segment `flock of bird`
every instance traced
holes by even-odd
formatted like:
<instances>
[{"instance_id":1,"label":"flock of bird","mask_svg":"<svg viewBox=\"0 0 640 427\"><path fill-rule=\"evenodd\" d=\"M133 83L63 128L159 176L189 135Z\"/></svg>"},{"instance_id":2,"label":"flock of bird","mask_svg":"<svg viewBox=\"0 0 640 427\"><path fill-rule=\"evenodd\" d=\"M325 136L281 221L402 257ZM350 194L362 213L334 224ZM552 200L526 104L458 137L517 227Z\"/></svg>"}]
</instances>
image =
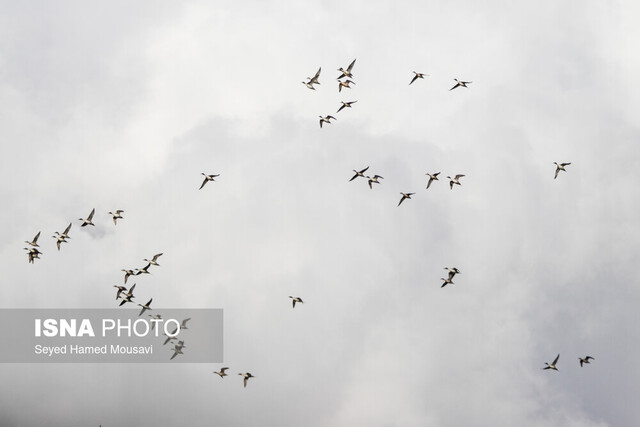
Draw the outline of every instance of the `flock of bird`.
<instances>
[{"instance_id":1,"label":"flock of bird","mask_svg":"<svg viewBox=\"0 0 640 427\"><path fill-rule=\"evenodd\" d=\"M126 285L129 277L144 274L150 274L150 266L159 266L158 259L164 253L157 253L150 259L142 259L147 263L143 268L129 269L121 269L124 273L124 285L113 285L117 288L116 301L121 299L119 306L134 302L134 295L135 283L127 289ZM341 73L337 78L339 94L343 89L350 89L351 85L355 85L353 71L355 59L345 69L341 67L337 70ZM354 174L348 182L361 178L366 179L369 187L373 190L373 184L381 184L380 180L385 178L377 173L372 176L364 174L369 170L369 166L359 170L353 169ZM38 243L39 231L31 241L24 241L31 247L23 248L27 250L28 262L33 264L35 260L40 258L41 254ZM56 231L53 236L59 252L62 243L68 243L72 223L70 223L62 233ZM175 341L171 361L186 348L184 341L168 335L164 343ZM441 288L454 283L453 278L462 272L456 267L444 267L448 272L448 277L440 278L442 282ZM320 67L313 77L308 77L303 83L309 90L316 90L315 86L320 84L319 80L322 68ZM94 208L86 218L80 218L81 227L94 226L93 219L96 210ZM457 174L452 177L447 175L451 191L457 185L462 186L460 180L465 174ZM430 188L434 181L439 181L440 172L426 173L427 178L426 189ZM213 182L221 174L207 174L203 172L204 179L199 187L199 191L209 182ZM124 210L108 211L112 218L114 225L117 225L117 220L122 220ZM320 116L319 124L321 129L326 124L332 124L331 120L337 120L333 115ZM558 177L560 171L566 172L565 167L572 163L561 163L553 162L556 166L554 180ZM352 108L357 101L340 101L341 105L334 114L340 113L344 108ZM459 87L467 88L473 82L454 79L456 84L448 90L453 90ZM138 316L142 316L147 310L151 310L152 297L144 304L136 304L142 308ZM406 200L411 198L416 192L400 192L401 197L397 205L398 207ZM414 75L408 84L411 85L419 79L424 79L428 74L413 71ZM288 296L292 301L293 308L303 303L302 297ZM542 369L558 370L556 366L560 357L559 353L554 361ZM249 379L254 377L250 372L237 374L243 377L243 383L245 388ZM580 367L591 362L594 358L590 356L579 358ZM226 371L230 368L225 367L213 372L221 378L227 376ZM186 323L189 319L184 319L179 329L188 329ZM155 319L160 319L161 315L148 315Z\"/></svg>"}]
</instances>

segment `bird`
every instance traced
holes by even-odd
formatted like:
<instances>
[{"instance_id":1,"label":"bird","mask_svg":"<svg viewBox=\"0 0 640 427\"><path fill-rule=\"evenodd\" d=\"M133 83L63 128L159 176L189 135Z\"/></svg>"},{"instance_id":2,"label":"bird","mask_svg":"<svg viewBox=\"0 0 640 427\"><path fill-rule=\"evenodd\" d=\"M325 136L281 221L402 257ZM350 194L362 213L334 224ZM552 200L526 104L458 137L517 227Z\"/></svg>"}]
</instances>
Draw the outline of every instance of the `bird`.
<instances>
[{"instance_id":1,"label":"bird","mask_svg":"<svg viewBox=\"0 0 640 427\"><path fill-rule=\"evenodd\" d=\"M350 85L351 84L355 84L354 82L350 80L342 81L338 80L339 82L339 92L341 92L342 87L351 88Z\"/></svg>"},{"instance_id":2,"label":"bird","mask_svg":"<svg viewBox=\"0 0 640 427\"><path fill-rule=\"evenodd\" d=\"M313 78L307 77L307 80L308 78L310 84L320 84L318 79L321 72L321 66L315 74Z\"/></svg>"},{"instance_id":3,"label":"bird","mask_svg":"<svg viewBox=\"0 0 640 427\"><path fill-rule=\"evenodd\" d=\"M564 171L566 172L565 166L567 166L571 164L572 163L561 163L559 164L555 162L553 163L556 165L556 169L554 179L556 179L560 171Z\"/></svg>"},{"instance_id":4,"label":"bird","mask_svg":"<svg viewBox=\"0 0 640 427\"><path fill-rule=\"evenodd\" d=\"M241 373L237 374L240 375L244 377L244 387L246 388L247 383L249 378L254 378L254 376L250 373L246 372L248 373Z\"/></svg>"},{"instance_id":5,"label":"bird","mask_svg":"<svg viewBox=\"0 0 640 427\"><path fill-rule=\"evenodd\" d=\"M416 193L401 193L403 192L399 193L402 194L402 197L399 202L397 206L401 206L399 205L406 199L410 199L412 194L413 195Z\"/></svg>"},{"instance_id":6,"label":"bird","mask_svg":"<svg viewBox=\"0 0 640 427\"><path fill-rule=\"evenodd\" d=\"M338 78L338 80L343 78L344 77L348 77L352 78L353 76L351 72L356 61L356 59L354 59L347 68L345 71L341 66L338 70L339 71L342 73Z\"/></svg>"},{"instance_id":7,"label":"bird","mask_svg":"<svg viewBox=\"0 0 640 427\"><path fill-rule=\"evenodd\" d=\"M57 232L53 233L65 239L70 239L69 235L68 234L72 225L72 223L70 223L64 231L64 232L60 234L60 233Z\"/></svg>"},{"instance_id":8,"label":"bird","mask_svg":"<svg viewBox=\"0 0 640 427\"><path fill-rule=\"evenodd\" d=\"M209 175L204 173L201 173L205 178L201 185L199 189L202 189L207 182L211 181L215 181L215 179L214 178L219 176L219 174L213 174Z\"/></svg>"},{"instance_id":9,"label":"bird","mask_svg":"<svg viewBox=\"0 0 640 427\"><path fill-rule=\"evenodd\" d=\"M229 369L228 367L224 367L220 369L220 372L213 371L213 373L219 375L222 379L224 376L228 376L225 371Z\"/></svg>"},{"instance_id":10,"label":"bird","mask_svg":"<svg viewBox=\"0 0 640 427\"><path fill-rule=\"evenodd\" d=\"M453 189L454 184L461 185L460 181L458 180L466 175L459 174L452 178L449 176L446 177L449 179L450 179L450 188Z\"/></svg>"},{"instance_id":11,"label":"bird","mask_svg":"<svg viewBox=\"0 0 640 427\"><path fill-rule=\"evenodd\" d=\"M42 252L40 252L37 248L33 247L34 248L22 248L28 251L28 261L33 264L35 259L40 259L39 256Z\"/></svg>"},{"instance_id":12,"label":"bird","mask_svg":"<svg viewBox=\"0 0 640 427\"><path fill-rule=\"evenodd\" d=\"M419 73L414 71L413 72L415 75L412 79L409 84L410 85L416 80L419 78L422 79L424 79L424 75L429 76L429 75L423 73Z\"/></svg>"},{"instance_id":13,"label":"bird","mask_svg":"<svg viewBox=\"0 0 640 427\"><path fill-rule=\"evenodd\" d=\"M41 233L40 230L35 236L31 242L27 241L24 242L34 247L39 247L39 244L38 246L37 241Z\"/></svg>"},{"instance_id":14,"label":"bird","mask_svg":"<svg viewBox=\"0 0 640 427\"><path fill-rule=\"evenodd\" d=\"M299 303L304 303L302 299L300 297L296 297L290 296L288 297L292 299L292 304L294 309L297 301Z\"/></svg>"},{"instance_id":15,"label":"bird","mask_svg":"<svg viewBox=\"0 0 640 427\"><path fill-rule=\"evenodd\" d=\"M460 86L463 87L468 88L467 85L468 84L472 83L473 82L460 81L456 79L453 79L457 82L450 90L450 91Z\"/></svg>"},{"instance_id":16,"label":"bird","mask_svg":"<svg viewBox=\"0 0 640 427\"><path fill-rule=\"evenodd\" d=\"M324 117L322 116L318 116L320 117L320 121L319 121L321 129L323 125L323 123L331 124L330 119L336 120L336 118L330 115L328 115Z\"/></svg>"},{"instance_id":17,"label":"bird","mask_svg":"<svg viewBox=\"0 0 640 427\"><path fill-rule=\"evenodd\" d=\"M165 345L170 341L177 339L177 335L178 331L180 328L176 328L171 332L167 335L165 332L163 335L167 336L166 340L164 341L163 345Z\"/></svg>"},{"instance_id":18,"label":"bird","mask_svg":"<svg viewBox=\"0 0 640 427\"><path fill-rule=\"evenodd\" d=\"M541 369L545 370L550 369L558 371L556 365L559 359L560 354L558 354L554 361L550 364L545 362L545 365L548 365L544 368Z\"/></svg>"},{"instance_id":19,"label":"bird","mask_svg":"<svg viewBox=\"0 0 640 427\"><path fill-rule=\"evenodd\" d=\"M156 322L153 321L154 320L158 321L162 319L161 315L160 314L154 315L149 314L148 316L151 317L152 321L150 322L152 323L151 329L153 330Z\"/></svg>"},{"instance_id":20,"label":"bird","mask_svg":"<svg viewBox=\"0 0 640 427\"><path fill-rule=\"evenodd\" d=\"M142 309L139 314L138 317L142 315L146 310L151 310L151 309L150 305L152 301L152 297L146 304L142 305L143 304L137 304L142 307Z\"/></svg>"},{"instance_id":21,"label":"bird","mask_svg":"<svg viewBox=\"0 0 640 427\"><path fill-rule=\"evenodd\" d=\"M81 218L78 220L83 221L81 227L84 227L88 225L95 226L92 222L92 219L95 212L95 208L93 208L91 212L87 218L85 219Z\"/></svg>"},{"instance_id":22,"label":"bird","mask_svg":"<svg viewBox=\"0 0 640 427\"><path fill-rule=\"evenodd\" d=\"M126 291L126 287L121 285L114 285L114 287L116 287L118 289L116 297L116 300L120 298L121 293Z\"/></svg>"},{"instance_id":23,"label":"bird","mask_svg":"<svg viewBox=\"0 0 640 427\"><path fill-rule=\"evenodd\" d=\"M435 180L439 180L437 176L441 173L439 172L436 173L432 174L428 173L425 174L429 176L429 181L428 181L426 189L428 189L433 181Z\"/></svg>"},{"instance_id":24,"label":"bird","mask_svg":"<svg viewBox=\"0 0 640 427\"><path fill-rule=\"evenodd\" d=\"M315 89L313 85L313 83L309 82L302 81L303 85L304 83L306 87L312 90L316 90Z\"/></svg>"},{"instance_id":25,"label":"bird","mask_svg":"<svg viewBox=\"0 0 640 427\"><path fill-rule=\"evenodd\" d=\"M590 362L590 360L595 360L594 358L590 356L586 356L583 360L583 358L579 358L579 362L581 367L584 365L582 364L589 364Z\"/></svg>"},{"instance_id":26,"label":"bird","mask_svg":"<svg viewBox=\"0 0 640 427\"><path fill-rule=\"evenodd\" d=\"M454 284L454 282L452 280L452 276L449 276L449 277L445 279L446 278L441 278L439 279L443 280L443 285L442 283L441 288L445 287L448 284Z\"/></svg>"},{"instance_id":27,"label":"bird","mask_svg":"<svg viewBox=\"0 0 640 427\"><path fill-rule=\"evenodd\" d=\"M133 302L133 295L123 294L122 299L123 299L121 303L118 305L120 306L124 305L127 302Z\"/></svg>"},{"instance_id":28,"label":"bird","mask_svg":"<svg viewBox=\"0 0 640 427\"><path fill-rule=\"evenodd\" d=\"M380 184L381 183L377 180L380 179L385 179L381 176L376 174L372 178L367 176L368 182L369 187L372 189L372 183L376 183Z\"/></svg>"},{"instance_id":29,"label":"bird","mask_svg":"<svg viewBox=\"0 0 640 427\"><path fill-rule=\"evenodd\" d=\"M188 329L186 324L187 324L188 321L192 319L190 318L185 318L180 325L179 329L181 330L185 329L184 330Z\"/></svg>"},{"instance_id":30,"label":"bird","mask_svg":"<svg viewBox=\"0 0 640 427\"><path fill-rule=\"evenodd\" d=\"M348 108L352 108L352 104L358 102L356 101L345 102L341 101L342 106L337 110L337 114L339 112L346 107Z\"/></svg>"},{"instance_id":31,"label":"bird","mask_svg":"<svg viewBox=\"0 0 640 427\"><path fill-rule=\"evenodd\" d=\"M450 279L454 277L457 274L461 274L461 272L455 267L451 268L445 267L444 269L449 271L448 276Z\"/></svg>"},{"instance_id":32,"label":"bird","mask_svg":"<svg viewBox=\"0 0 640 427\"><path fill-rule=\"evenodd\" d=\"M163 253L159 253L159 254L154 255L152 259L151 260L145 259L142 260L146 262L147 262L151 265L160 266L157 262L157 260L161 255L162 257Z\"/></svg>"},{"instance_id":33,"label":"bird","mask_svg":"<svg viewBox=\"0 0 640 427\"><path fill-rule=\"evenodd\" d=\"M113 218L114 225L117 225L117 219L122 219L124 218L120 215L125 211L121 210L116 210L115 213L111 212L108 212Z\"/></svg>"},{"instance_id":34,"label":"bird","mask_svg":"<svg viewBox=\"0 0 640 427\"><path fill-rule=\"evenodd\" d=\"M171 360L172 360L179 354L184 354L182 351L183 348L186 348L185 344L184 346L184 341L178 341L178 343L174 345L174 350L173 348L174 353L170 359Z\"/></svg>"},{"instance_id":35,"label":"bird","mask_svg":"<svg viewBox=\"0 0 640 427\"><path fill-rule=\"evenodd\" d=\"M144 268L140 269L135 269L135 271L134 275L147 274L151 274L148 270L149 266L150 268L151 263L148 263Z\"/></svg>"},{"instance_id":36,"label":"bird","mask_svg":"<svg viewBox=\"0 0 640 427\"><path fill-rule=\"evenodd\" d=\"M367 167L359 171L355 170L352 170L356 173L355 174L349 181L350 182L354 180L355 178L360 177L365 177L364 174L369 168L369 166L367 166Z\"/></svg>"},{"instance_id":37,"label":"bird","mask_svg":"<svg viewBox=\"0 0 640 427\"><path fill-rule=\"evenodd\" d=\"M127 280L129 276L133 275L137 275L133 270L123 269L121 271L125 272L124 281L125 285L127 282Z\"/></svg>"},{"instance_id":38,"label":"bird","mask_svg":"<svg viewBox=\"0 0 640 427\"><path fill-rule=\"evenodd\" d=\"M51 236L56 239L56 243L58 251L60 251L61 243L65 243L67 242L65 237L59 233L56 235Z\"/></svg>"}]
</instances>

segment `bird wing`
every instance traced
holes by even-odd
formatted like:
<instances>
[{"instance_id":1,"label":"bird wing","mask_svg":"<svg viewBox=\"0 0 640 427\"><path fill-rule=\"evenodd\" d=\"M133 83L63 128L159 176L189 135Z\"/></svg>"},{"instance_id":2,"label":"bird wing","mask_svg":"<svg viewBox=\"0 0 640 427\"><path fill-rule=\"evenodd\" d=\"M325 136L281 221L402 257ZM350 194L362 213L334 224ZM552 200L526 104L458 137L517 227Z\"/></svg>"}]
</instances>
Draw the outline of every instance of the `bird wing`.
<instances>
[{"instance_id":1,"label":"bird wing","mask_svg":"<svg viewBox=\"0 0 640 427\"><path fill-rule=\"evenodd\" d=\"M350 72L351 72L352 69L356 61L356 59L354 59L347 68L347 71Z\"/></svg>"},{"instance_id":2,"label":"bird wing","mask_svg":"<svg viewBox=\"0 0 640 427\"><path fill-rule=\"evenodd\" d=\"M95 208L93 208L87 219L90 221L91 221L95 212Z\"/></svg>"},{"instance_id":3,"label":"bird wing","mask_svg":"<svg viewBox=\"0 0 640 427\"><path fill-rule=\"evenodd\" d=\"M33 243L36 243L39 237L41 232L39 231L36 235L33 240Z\"/></svg>"},{"instance_id":4,"label":"bird wing","mask_svg":"<svg viewBox=\"0 0 640 427\"><path fill-rule=\"evenodd\" d=\"M337 114L339 112L346 107L346 103L342 103L344 104L338 109L340 110L337 110Z\"/></svg>"},{"instance_id":5,"label":"bird wing","mask_svg":"<svg viewBox=\"0 0 640 427\"><path fill-rule=\"evenodd\" d=\"M190 318L186 318L188 319L184 319L181 324L182 327L185 328L186 328L186 323L190 320L192 319Z\"/></svg>"},{"instance_id":6,"label":"bird wing","mask_svg":"<svg viewBox=\"0 0 640 427\"><path fill-rule=\"evenodd\" d=\"M449 91L450 91L458 87L458 86L462 86L461 85L460 83L455 83L457 84L453 86Z\"/></svg>"},{"instance_id":7,"label":"bird wing","mask_svg":"<svg viewBox=\"0 0 640 427\"><path fill-rule=\"evenodd\" d=\"M367 166L367 167L363 169L360 171L358 172L361 174L365 172L369 169L369 166Z\"/></svg>"},{"instance_id":8,"label":"bird wing","mask_svg":"<svg viewBox=\"0 0 640 427\"><path fill-rule=\"evenodd\" d=\"M202 189L207 182L208 182L208 178L205 178L201 185L199 189Z\"/></svg>"},{"instance_id":9,"label":"bird wing","mask_svg":"<svg viewBox=\"0 0 640 427\"><path fill-rule=\"evenodd\" d=\"M429 180L426 188L428 189L429 188L431 184L434 179L430 177L430 178Z\"/></svg>"},{"instance_id":10,"label":"bird wing","mask_svg":"<svg viewBox=\"0 0 640 427\"><path fill-rule=\"evenodd\" d=\"M454 184L454 182L452 179L450 182L450 189L452 189Z\"/></svg>"},{"instance_id":11,"label":"bird wing","mask_svg":"<svg viewBox=\"0 0 640 427\"><path fill-rule=\"evenodd\" d=\"M455 178L457 180L465 176L466 175L460 174L458 175L456 175Z\"/></svg>"},{"instance_id":12,"label":"bird wing","mask_svg":"<svg viewBox=\"0 0 640 427\"><path fill-rule=\"evenodd\" d=\"M554 179L556 179L560 170L557 166L555 173Z\"/></svg>"},{"instance_id":13,"label":"bird wing","mask_svg":"<svg viewBox=\"0 0 640 427\"><path fill-rule=\"evenodd\" d=\"M72 225L72 223L70 223L68 227L65 230L63 234L65 235L69 232Z\"/></svg>"},{"instance_id":14,"label":"bird wing","mask_svg":"<svg viewBox=\"0 0 640 427\"><path fill-rule=\"evenodd\" d=\"M416 74L410 82L409 85L410 85L418 78L418 74Z\"/></svg>"},{"instance_id":15,"label":"bird wing","mask_svg":"<svg viewBox=\"0 0 640 427\"><path fill-rule=\"evenodd\" d=\"M569 165L571 165L571 163L561 163L561 167L562 165L563 167Z\"/></svg>"},{"instance_id":16,"label":"bird wing","mask_svg":"<svg viewBox=\"0 0 640 427\"><path fill-rule=\"evenodd\" d=\"M58 251L60 251L60 240L56 240L58 241L56 242Z\"/></svg>"},{"instance_id":17,"label":"bird wing","mask_svg":"<svg viewBox=\"0 0 640 427\"><path fill-rule=\"evenodd\" d=\"M555 359L552 364L554 365L558 362L560 354L559 353Z\"/></svg>"},{"instance_id":18,"label":"bird wing","mask_svg":"<svg viewBox=\"0 0 640 427\"><path fill-rule=\"evenodd\" d=\"M314 76L311 80L312 81L316 81L317 83L317 79L318 79L321 72L321 67L320 67Z\"/></svg>"},{"instance_id":19,"label":"bird wing","mask_svg":"<svg viewBox=\"0 0 640 427\"><path fill-rule=\"evenodd\" d=\"M397 206L401 206L400 205L404 200L406 197L404 194L403 195Z\"/></svg>"}]
</instances>

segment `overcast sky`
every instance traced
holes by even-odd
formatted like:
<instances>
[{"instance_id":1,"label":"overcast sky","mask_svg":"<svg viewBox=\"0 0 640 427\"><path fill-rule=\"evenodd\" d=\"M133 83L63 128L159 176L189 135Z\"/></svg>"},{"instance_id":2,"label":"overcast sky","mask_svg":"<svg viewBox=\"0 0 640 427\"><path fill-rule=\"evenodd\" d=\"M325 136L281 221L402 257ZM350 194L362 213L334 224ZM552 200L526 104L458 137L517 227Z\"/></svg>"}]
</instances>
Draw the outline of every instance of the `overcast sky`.
<instances>
[{"instance_id":1,"label":"overcast sky","mask_svg":"<svg viewBox=\"0 0 640 427\"><path fill-rule=\"evenodd\" d=\"M70 426L246 425L267 426L628 426L640 423L640 357L637 265L639 252L640 112L637 4L618 1L491 1L372 2L331 0L320 2L0 2L0 180L3 194L0 308L110 308L124 268L143 267L142 259L164 252L150 277L137 277L138 303L153 297L153 308L224 308L223 364L42 364L0 365L0 424ZM355 57L354 86L339 93L336 77ZM22 248L39 230L42 257L30 265ZM385 178L371 190L363 177L348 183L354 171L366 167ZM58 253L51 235L71 223L71 240ZM446 266L461 269L453 284L440 289ZM323 67L315 92L300 83ZM221 174L200 191L201 172ZM114 226L107 212L122 208L124 219ZM78 227L94 207L96 227ZM444 176L466 174L452 191ZM558 372L540 369L559 353ZM317 116L329 114L338 119L320 129ZM554 181L555 162L572 162ZM413 70L431 75L409 86ZM289 295L301 296L305 303L292 310ZM474 83L449 92L456 78ZM427 191L427 172L442 172ZM357 101L352 108L336 113L341 101ZM246 390L237 372L253 373ZM399 207L400 191L417 193ZM229 378L211 374L229 365ZM581 369L577 357L596 357Z\"/></svg>"}]
</instances>

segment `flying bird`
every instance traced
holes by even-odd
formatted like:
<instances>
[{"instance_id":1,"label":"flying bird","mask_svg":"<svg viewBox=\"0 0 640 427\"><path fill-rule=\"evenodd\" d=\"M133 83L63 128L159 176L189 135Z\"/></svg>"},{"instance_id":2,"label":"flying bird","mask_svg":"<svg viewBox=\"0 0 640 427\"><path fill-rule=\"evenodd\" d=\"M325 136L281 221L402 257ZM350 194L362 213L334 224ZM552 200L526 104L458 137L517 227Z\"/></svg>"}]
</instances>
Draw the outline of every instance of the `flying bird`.
<instances>
[{"instance_id":1,"label":"flying bird","mask_svg":"<svg viewBox=\"0 0 640 427\"><path fill-rule=\"evenodd\" d=\"M461 185L460 181L458 180L466 175L459 174L452 178L449 176L446 177L449 179L450 179L450 189L453 189L454 184Z\"/></svg>"},{"instance_id":2,"label":"flying bird","mask_svg":"<svg viewBox=\"0 0 640 427\"><path fill-rule=\"evenodd\" d=\"M151 265L150 261L144 268L140 269L135 269L135 271L134 275L147 274L151 274L148 270Z\"/></svg>"},{"instance_id":3,"label":"flying bird","mask_svg":"<svg viewBox=\"0 0 640 427\"><path fill-rule=\"evenodd\" d=\"M139 314L138 317L142 315L146 310L151 310L151 309L150 305L152 301L152 297L146 304L142 305L143 304L137 304L142 307L142 309Z\"/></svg>"},{"instance_id":4,"label":"flying bird","mask_svg":"<svg viewBox=\"0 0 640 427\"><path fill-rule=\"evenodd\" d=\"M93 218L95 212L95 208L93 208L91 212L87 218L85 219L81 218L78 220L83 221L81 227L84 227L88 225L95 226L92 222L92 218Z\"/></svg>"},{"instance_id":5,"label":"flying bird","mask_svg":"<svg viewBox=\"0 0 640 427\"><path fill-rule=\"evenodd\" d=\"M339 71L342 73L338 78L338 80L343 78L344 77L354 78L351 72L356 61L356 59L354 59L347 68L345 71L341 66L338 70Z\"/></svg>"},{"instance_id":6,"label":"flying bird","mask_svg":"<svg viewBox=\"0 0 640 427\"><path fill-rule=\"evenodd\" d=\"M116 287L118 289L117 294L115 299L118 300L120 297L121 293L126 291L126 287L121 285L114 285L114 287Z\"/></svg>"},{"instance_id":7,"label":"flying bird","mask_svg":"<svg viewBox=\"0 0 640 427\"><path fill-rule=\"evenodd\" d=\"M188 329L187 326L187 322L192 319L190 318L185 318L180 325L180 330L184 330Z\"/></svg>"},{"instance_id":8,"label":"flying bird","mask_svg":"<svg viewBox=\"0 0 640 427\"><path fill-rule=\"evenodd\" d=\"M347 88L351 88L350 84L355 84L354 82L350 80L342 81L338 80L339 82L339 91L340 93L343 87Z\"/></svg>"},{"instance_id":9,"label":"flying bird","mask_svg":"<svg viewBox=\"0 0 640 427\"><path fill-rule=\"evenodd\" d=\"M541 369L545 370L550 369L558 371L557 367L556 366L557 363L560 355L558 353L558 355L555 359L551 364L545 362L545 365L548 365L544 368Z\"/></svg>"},{"instance_id":10,"label":"flying bird","mask_svg":"<svg viewBox=\"0 0 640 427\"><path fill-rule=\"evenodd\" d=\"M402 194L402 197L399 202L397 206L401 206L399 205L406 199L411 199L411 195L413 195L416 193L401 193L403 192L399 193Z\"/></svg>"},{"instance_id":11,"label":"flying bird","mask_svg":"<svg viewBox=\"0 0 640 427\"><path fill-rule=\"evenodd\" d=\"M38 232L35 236L31 242L27 241L24 242L34 247L39 247L39 244L38 246L37 241L41 233L42 232Z\"/></svg>"},{"instance_id":12,"label":"flying bird","mask_svg":"<svg viewBox=\"0 0 640 427\"><path fill-rule=\"evenodd\" d=\"M294 309L295 308L296 302L301 303L303 303L303 301L300 297L296 297L290 296L288 297L292 299L292 304Z\"/></svg>"},{"instance_id":13,"label":"flying bird","mask_svg":"<svg viewBox=\"0 0 640 427\"><path fill-rule=\"evenodd\" d=\"M450 91L458 87L463 87L468 88L467 85L468 84L472 83L473 82L460 81L456 79L453 79L457 82L450 90Z\"/></svg>"},{"instance_id":14,"label":"flying bird","mask_svg":"<svg viewBox=\"0 0 640 427\"><path fill-rule=\"evenodd\" d=\"M564 171L566 172L565 166L567 166L571 164L572 163L561 163L559 164L555 162L553 163L556 165L556 169L554 179L556 179L560 171Z\"/></svg>"},{"instance_id":15,"label":"flying bird","mask_svg":"<svg viewBox=\"0 0 640 427\"><path fill-rule=\"evenodd\" d=\"M425 75L428 76L430 75L428 75L423 73L419 73L414 71L413 72L415 75L412 79L409 84L410 85L419 78L422 79L424 79Z\"/></svg>"},{"instance_id":16,"label":"flying bird","mask_svg":"<svg viewBox=\"0 0 640 427\"><path fill-rule=\"evenodd\" d=\"M441 173L439 172L436 173L432 174L427 173L425 174L429 176L429 181L428 181L426 189L428 189L433 181L435 180L439 180L437 176Z\"/></svg>"},{"instance_id":17,"label":"flying bird","mask_svg":"<svg viewBox=\"0 0 640 427\"><path fill-rule=\"evenodd\" d=\"M117 219L122 219L124 218L120 215L125 211L121 210L116 210L115 213L111 212L108 212L113 218L114 225L117 225Z\"/></svg>"},{"instance_id":18,"label":"flying bird","mask_svg":"<svg viewBox=\"0 0 640 427\"><path fill-rule=\"evenodd\" d=\"M161 256L163 255L163 253L159 253L159 254L154 255L152 259L151 260L145 259L142 260L146 262L147 262L152 265L159 266L161 266L157 263L157 259Z\"/></svg>"},{"instance_id":19,"label":"flying bird","mask_svg":"<svg viewBox=\"0 0 640 427\"><path fill-rule=\"evenodd\" d=\"M382 176L378 175L374 175L372 178L367 176L366 178L368 178L368 184L371 189L372 189L372 183L376 183L379 184L381 183L377 180L380 179L384 179Z\"/></svg>"},{"instance_id":20,"label":"flying bird","mask_svg":"<svg viewBox=\"0 0 640 427\"><path fill-rule=\"evenodd\" d=\"M124 281L125 285L126 284L129 276L134 275L138 275L132 270L122 269L121 271L125 272Z\"/></svg>"},{"instance_id":21,"label":"flying bird","mask_svg":"<svg viewBox=\"0 0 640 427\"><path fill-rule=\"evenodd\" d=\"M352 104L358 102L356 101L345 102L341 101L342 106L337 110L337 114L339 112L346 107L347 108L352 108Z\"/></svg>"},{"instance_id":22,"label":"flying bird","mask_svg":"<svg viewBox=\"0 0 640 427\"><path fill-rule=\"evenodd\" d=\"M586 356L583 360L583 358L579 358L579 362L581 367L584 365L582 364L589 364L590 362L590 360L595 360L594 358L590 356Z\"/></svg>"},{"instance_id":23,"label":"flying bird","mask_svg":"<svg viewBox=\"0 0 640 427\"><path fill-rule=\"evenodd\" d=\"M241 373L237 374L240 375L244 377L244 387L246 388L247 383L249 379L250 378L254 378L254 376L250 373L246 372L248 373Z\"/></svg>"},{"instance_id":24,"label":"flying bird","mask_svg":"<svg viewBox=\"0 0 640 427\"><path fill-rule=\"evenodd\" d=\"M205 178L201 185L199 189L202 189L207 182L211 181L215 181L215 179L214 178L219 176L219 174L213 174L209 175L204 173L201 173Z\"/></svg>"},{"instance_id":25,"label":"flying bird","mask_svg":"<svg viewBox=\"0 0 640 427\"><path fill-rule=\"evenodd\" d=\"M64 235L58 234L56 235L54 235L51 237L56 239L56 244L58 251L60 251L61 243L67 243L67 241L65 237L62 236Z\"/></svg>"},{"instance_id":26,"label":"flying bird","mask_svg":"<svg viewBox=\"0 0 640 427\"><path fill-rule=\"evenodd\" d=\"M444 269L449 271L448 276L451 280L456 274L461 274L461 273L456 267L450 268L446 267Z\"/></svg>"},{"instance_id":27,"label":"flying bird","mask_svg":"<svg viewBox=\"0 0 640 427\"><path fill-rule=\"evenodd\" d=\"M220 369L220 372L213 371L213 373L219 375L222 379L224 376L228 376L225 371L229 369L228 367L224 367Z\"/></svg>"},{"instance_id":28,"label":"flying bird","mask_svg":"<svg viewBox=\"0 0 640 427\"><path fill-rule=\"evenodd\" d=\"M356 173L355 174L349 181L350 182L354 180L355 178L360 177L366 177L364 176L364 172L365 172L368 170L369 166L367 166L367 167L359 171L356 170L352 170Z\"/></svg>"},{"instance_id":29,"label":"flying bird","mask_svg":"<svg viewBox=\"0 0 640 427\"><path fill-rule=\"evenodd\" d=\"M318 79L321 72L321 66L316 73L313 78L307 77L307 80L308 78L310 84L320 84Z\"/></svg>"},{"instance_id":30,"label":"flying bird","mask_svg":"<svg viewBox=\"0 0 640 427\"><path fill-rule=\"evenodd\" d=\"M440 278L440 280L443 280L443 285L442 283L441 288L445 287L448 284L454 284L454 282L452 280L452 276L450 275L449 277L445 279L446 278Z\"/></svg>"},{"instance_id":31,"label":"flying bird","mask_svg":"<svg viewBox=\"0 0 640 427\"><path fill-rule=\"evenodd\" d=\"M323 123L331 124L330 120L333 119L333 120L337 120L336 118L330 115L328 115L324 117L322 116L318 116L320 117L320 121L319 121L321 129L323 125Z\"/></svg>"}]
</instances>

